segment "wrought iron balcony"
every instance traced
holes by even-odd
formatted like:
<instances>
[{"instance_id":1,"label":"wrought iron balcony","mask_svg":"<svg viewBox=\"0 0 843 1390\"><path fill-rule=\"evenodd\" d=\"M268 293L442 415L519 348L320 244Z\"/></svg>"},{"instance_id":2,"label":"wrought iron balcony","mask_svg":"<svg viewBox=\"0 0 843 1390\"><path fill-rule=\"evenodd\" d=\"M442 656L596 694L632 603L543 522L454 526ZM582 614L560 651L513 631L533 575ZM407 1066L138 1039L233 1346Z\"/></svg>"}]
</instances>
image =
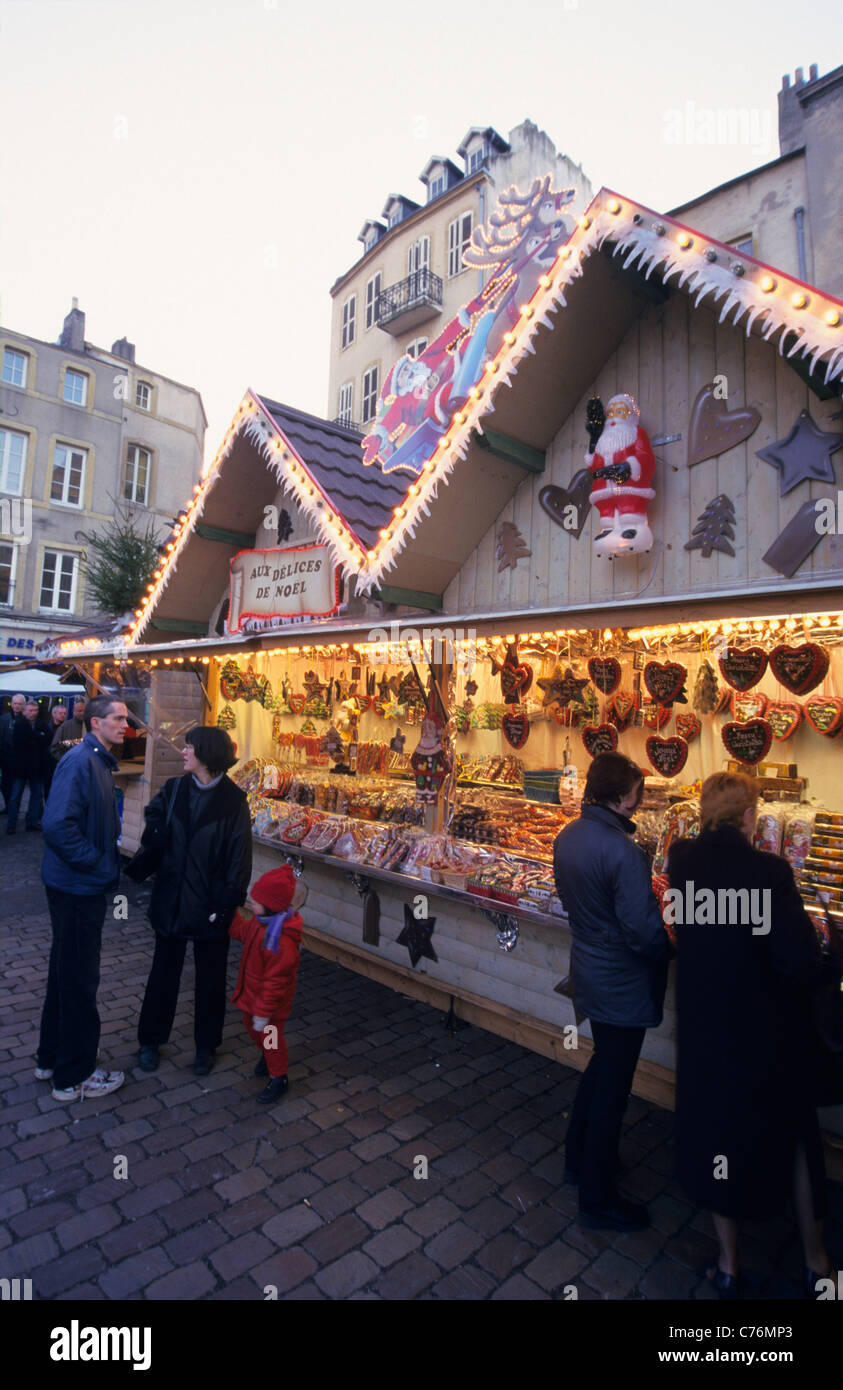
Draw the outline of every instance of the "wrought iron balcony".
<instances>
[{"instance_id":1,"label":"wrought iron balcony","mask_svg":"<svg viewBox=\"0 0 843 1390\"><path fill-rule=\"evenodd\" d=\"M363 429L359 423L351 419L348 415L341 415L333 418L331 423L348 430L359 434L363 434Z\"/></svg>"},{"instance_id":2,"label":"wrought iron balcony","mask_svg":"<svg viewBox=\"0 0 843 1390\"><path fill-rule=\"evenodd\" d=\"M377 298L375 308L375 320L378 327L393 335L401 334L431 319L442 311L443 280L425 267L411 273L403 280L381 291Z\"/></svg>"}]
</instances>

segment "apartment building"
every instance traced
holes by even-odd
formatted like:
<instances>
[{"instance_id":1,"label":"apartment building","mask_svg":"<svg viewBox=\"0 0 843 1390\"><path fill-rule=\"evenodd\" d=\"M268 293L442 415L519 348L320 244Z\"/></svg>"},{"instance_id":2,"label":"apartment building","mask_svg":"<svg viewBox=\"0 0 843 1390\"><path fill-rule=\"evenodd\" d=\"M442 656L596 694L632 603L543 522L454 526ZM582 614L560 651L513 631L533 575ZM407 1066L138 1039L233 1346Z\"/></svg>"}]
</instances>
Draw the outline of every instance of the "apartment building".
<instances>
[{"instance_id":1,"label":"apartment building","mask_svg":"<svg viewBox=\"0 0 843 1390\"><path fill-rule=\"evenodd\" d=\"M119 507L137 517L142 531L151 520L162 540L201 475L206 417L199 392L135 362L135 347L123 337L107 351L85 340L85 316L74 299L57 342L52 344L0 326L0 659L30 655L49 635L75 629L98 614L86 593L84 533L103 529Z\"/></svg>"},{"instance_id":2,"label":"apartment building","mask_svg":"<svg viewBox=\"0 0 843 1390\"><path fill-rule=\"evenodd\" d=\"M491 127L471 127L455 150L460 163L440 154L430 158L419 175L422 191L417 201L394 191L387 196L379 217L366 220L358 236L364 253L330 288L333 301L327 418L359 430L374 418L380 389L386 375L400 355L418 356L465 303L481 288L492 272L463 267L462 258L475 226L485 223L501 191L514 185L526 191L534 179L552 172L555 188L575 188L572 211L582 211L593 191L580 166L558 151L550 138L528 119L504 137Z\"/></svg>"}]
</instances>

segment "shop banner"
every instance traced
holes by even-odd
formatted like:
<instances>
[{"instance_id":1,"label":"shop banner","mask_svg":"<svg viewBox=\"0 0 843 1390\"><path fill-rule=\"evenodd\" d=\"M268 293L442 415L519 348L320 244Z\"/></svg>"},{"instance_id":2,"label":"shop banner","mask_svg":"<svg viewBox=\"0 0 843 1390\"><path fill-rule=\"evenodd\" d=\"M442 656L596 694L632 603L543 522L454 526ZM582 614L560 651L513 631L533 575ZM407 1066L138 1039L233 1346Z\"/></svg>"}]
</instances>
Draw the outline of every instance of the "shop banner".
<instances>
[{"instance_id":1,"label":"shop banner","mask_svg":"<svg viewBox=\"0 0 843 1390\"><path fill-rule=\"evenodd\" d=\"M241 551L231 560L229 611L226 627L230 633L240 632L247 621L327 616L337 611L339 604L339 576L327 546L311 544L284 549Z\"/></svg>"}]
</instances>

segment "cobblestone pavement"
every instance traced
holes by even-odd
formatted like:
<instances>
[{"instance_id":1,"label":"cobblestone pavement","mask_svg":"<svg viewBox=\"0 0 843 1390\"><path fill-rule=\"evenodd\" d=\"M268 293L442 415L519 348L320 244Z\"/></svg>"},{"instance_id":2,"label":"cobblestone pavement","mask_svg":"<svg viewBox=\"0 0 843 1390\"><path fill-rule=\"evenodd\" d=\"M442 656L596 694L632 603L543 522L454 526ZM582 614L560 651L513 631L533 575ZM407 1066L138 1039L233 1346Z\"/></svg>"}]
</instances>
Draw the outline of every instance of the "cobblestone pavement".
<instances>
[{"instance_id":1,"label":"cobblestone pavement","mask_svg":"<svg viewBox=\"0 0 843 1390\"><path fill-rule=\"evenodd\" d=\"M31 1278L36 1298L98 1300L257 1300L273 1285L280 1299L554 1299L574 1284L580 1299L706 1299L713 1295L697 1271L714 1250L708 1217L690 1206L670 1178L672 1115L635 1098L629 1105L622 1146L627 1192L649 1203L654 1228L624 1235L585 1231L576 1222L576 1190L563 1185L562 1143L579 1073L472 1027L448 1036L440 1013L304 952L289 1033L291 1093L268 1113L255 1104L254 1051L232 1010L215 1071L203 1080L192 1076L192 968L188 960L176 1027L157 1074L146 1075L134 1066L137 1015L153 948L142 905L148 890L128 884L129 921L105 923L100 994L103 1062L127 1070L125 1087L104 1100L62 1106L32 1074L50 935L40 869L41 835L19 833L0 840L4 974L0 1059L0 1276ZM794 1297L801 1261L791 1222L747 1224L743 1246L750 1294L770 1298ZM831 1183L830 1253L843 1258L843 1186ZM429 1162L426 1180L412 1176L420 1154ZM114 1177L117 1155L126 1158L127 1179ZM232 989L240 948L232 946L229 971Z\"/></svg>"}]
</instances>

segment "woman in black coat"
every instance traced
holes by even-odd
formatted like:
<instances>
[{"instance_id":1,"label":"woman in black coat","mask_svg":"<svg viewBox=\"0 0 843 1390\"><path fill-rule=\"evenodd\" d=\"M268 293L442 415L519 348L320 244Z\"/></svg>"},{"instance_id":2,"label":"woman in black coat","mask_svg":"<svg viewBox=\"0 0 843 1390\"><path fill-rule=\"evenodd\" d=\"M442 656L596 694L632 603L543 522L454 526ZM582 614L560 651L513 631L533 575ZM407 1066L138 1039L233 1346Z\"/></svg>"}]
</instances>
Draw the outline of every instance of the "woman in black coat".
<instances>
[{"instance_id":1,"label":"woman in black coat","mask_svg":"<svg viewBox=\"0 0 843 1390\"><path fill-rule=\"evenodd\" d=\"M691 1200L711 1210L720 1246L718 1265L707 1273L722 1297L735 1297L738 1276L737 1219L779 1215L792 1193L805 1255L806 1292L830 1269L822 1238L825 1179L822 1148L812 1088L814 1036L806 988L821 973L817 939L785 859L751 846L757 811L757 784L745 774L718 773L706 780L701 791L701 833L697 839L677 840L669 851L668 874L672 892L664 897L671 909L677 937L677 1042L676 1145L677 1176Z\"/></svg>"},{"instance_id":2,"label":"woman in black coat","mask_svg":"<svg viewBox=\"0 0 843 1390\"><path fill-rule=\"evenodd\" d=\"M169 779L145 810L146 826L141 843L148 849L166 846L163 860L157 872L148 914L156 934L155 951L139 1021L139 1066L149 1072L158 1067L160 1046L168 1040L175 1014L182 969L188 941L193 940L195 968L195 1075L209 1075L221 1040L226 1000L226 967L229 942L228 930L236 908L246 900L251 873L252 851L251 823L245 794L225 774L236 761L233 745L226 731L212 727L197 727L186 734L183 777Z\"/></svg>"}]
</instances>

